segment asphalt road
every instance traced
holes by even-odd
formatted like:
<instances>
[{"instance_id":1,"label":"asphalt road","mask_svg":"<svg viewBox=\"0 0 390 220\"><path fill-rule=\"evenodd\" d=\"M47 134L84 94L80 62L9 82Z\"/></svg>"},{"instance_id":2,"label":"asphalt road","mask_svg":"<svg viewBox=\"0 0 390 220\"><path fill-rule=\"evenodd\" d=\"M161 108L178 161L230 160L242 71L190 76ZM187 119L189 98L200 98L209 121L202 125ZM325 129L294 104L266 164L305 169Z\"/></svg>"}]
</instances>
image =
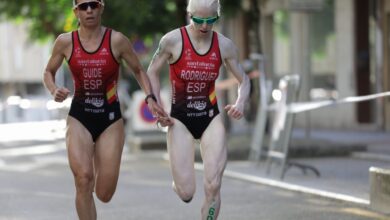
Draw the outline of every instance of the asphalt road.
<instances>
[{"instance_id":1,"label":"asphalt road","mask_svg":"<svg viewBox=\"0 0 390 220\"><path fill-rule=\"evenodd\" d=\"M28 142L0 144L0 220L54 220L77 219L74 204L74 187L72 175L68 167L64 142L32 143ZM112 201L106 205L97 201L98 219L117 220L143 219L148 220L199 220L201 203L204 196L202 186L202 172L197 172L197 192L191 204L184 204L171 189L171 179L168 162L164 158L164 152L158 151L149 151L134 155L124 152L121 173L116 193ZM289 191L224 177L222 191L222 208L219 219L224 220L358 220L389 219L384 216L365 209L357 205Z\"/></svg>"}]
</instances>

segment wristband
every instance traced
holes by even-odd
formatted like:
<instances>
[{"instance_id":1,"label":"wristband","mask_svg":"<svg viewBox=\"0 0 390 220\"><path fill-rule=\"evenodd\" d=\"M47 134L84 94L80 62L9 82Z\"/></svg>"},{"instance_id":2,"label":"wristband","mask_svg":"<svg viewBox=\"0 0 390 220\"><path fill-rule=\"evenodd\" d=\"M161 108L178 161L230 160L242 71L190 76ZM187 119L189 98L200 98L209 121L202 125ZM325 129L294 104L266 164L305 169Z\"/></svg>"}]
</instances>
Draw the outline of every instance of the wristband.
<instances>
[{"instance_id":1,"label":"wristband","mask_svg":"<svg viewBox=\"0 0 390 220\"><path fill-rule=\"evenodd\" d=\"M148 99L151 98L156 102L157 102L157 100L154 94L148 94L145 98L145 103L148 104Z\"/></svg>"}]
</instances>

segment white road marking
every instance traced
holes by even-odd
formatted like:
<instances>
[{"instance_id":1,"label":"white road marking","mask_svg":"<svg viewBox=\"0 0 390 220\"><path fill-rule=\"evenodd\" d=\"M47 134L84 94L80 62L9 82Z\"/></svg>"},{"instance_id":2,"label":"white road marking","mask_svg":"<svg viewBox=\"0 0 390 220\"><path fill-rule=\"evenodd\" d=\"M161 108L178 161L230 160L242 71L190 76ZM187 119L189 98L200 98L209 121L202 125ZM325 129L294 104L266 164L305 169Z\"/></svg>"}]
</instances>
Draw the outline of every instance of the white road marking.
<instances>
[{"instance_id":1,"label":"white road marking","mask_svg":"<svg viewBox=\"0 0 390 220\"><path fill-rule=\"evenodd\" d=\"M241 180L269 186L276 187L292 191L310 194L336 200L350 202L361 205L366 206L370 205L368 200L367 200L343 194L330 192L297 185L269 179L243 173L227 170L224 171L224 176ZM198 170L203 171L203 165L200 163L195 163L195 169Z\"/></svg>"}]
</instances>

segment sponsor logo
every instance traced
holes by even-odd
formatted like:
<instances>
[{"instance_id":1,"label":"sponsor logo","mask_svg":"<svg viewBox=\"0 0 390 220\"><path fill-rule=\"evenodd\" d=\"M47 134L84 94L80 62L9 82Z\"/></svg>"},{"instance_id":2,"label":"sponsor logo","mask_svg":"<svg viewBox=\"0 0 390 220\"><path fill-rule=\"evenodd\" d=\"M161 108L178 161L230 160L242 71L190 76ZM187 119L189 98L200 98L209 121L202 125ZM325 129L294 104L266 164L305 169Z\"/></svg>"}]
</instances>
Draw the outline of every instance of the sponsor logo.
<instances>
[{"instance_id":1,"label":"sponsor logo","mask_svg":"<svg viewBox=\"0 0 390 220\"><path fill-rule=\"evenodd\" d=\"M86 112L93 113L103 113L106 111L103 109L96 109L84 108L85 113Z\"/></svg>"},{"instance_id":2,"label":"sponsor logo","mask_svg":"<svg viewBox=\"0 0 390 220\"><path fill-rule=\"evenodd\" d=\"M207 112L201 112L199 113L187 113L187 117L200 117L208 115L207 114Z\"/></svg>"},{"instance_id":3,"label":"sponsor logo","mask_svg":"<svg viewBox=\"0 0 390 220\"><path fill-rule=\"evenodd\" d=\"M214 51L211 55L210 59L213 60L218 60L217 56L215 52Z\"/></svg>"},{"instance_id":4,"label":"sponsor logo","mask_svg":"<svg viewBox=\"0 0 390 220\"><path fill-rule=\"evenodd\" d=\"M87 98L86 100L85 98L85 103L88 104L90 104L94 106L99 108L103 106L104 104L104 99L102 98Z\"/></svg>"},{"instance_id":5,"label":"sponsor logo","mask_svg":"<svg viewBox=\"0 0 390 220\"><path fill-rule=\"evenodd\" d=\"M197 110L201 111L205 109L207 105L208 104L204 101L193 101L195 102L190 101L187 105L187 108L197 109Z\"/></svg>"},{"instance_id":6,"label":"sponsor logo","mask_svg":"<svg viewBox=\"0 0 390 220\"><path fill-rule=\"evenodd\" d=\"M209 70L213 70L217 68L215 64L211 62L195 61L187 61L186 64L187 68L192 69Z\"/></svg>"},{"instance_id":7,"label":"sponsor logo","mask_svg":"<svg viewBox=\"0 0 390 220\"><path fill-rule=\"evenodd\" d=\"M105 94L101 93L97 92L98 93L94 92L87 92L86 91L85 96L102 96Z\"/></svg>"},{"instance_id":8,"label":"sponsor logo","mask_svg":"<svg viewBox=\"0 0 390 220\"><path fill-rule=\"evenodd\" d=\"M184 53L185 53L185 60L191 60L192 59L191 56L191 49L186 49Z\"/></svg>"},{"instance_id":9,"label":"sponsor logo","mask_svg":"<svg viewBox=\"0 0 390 220\"><path fill-rule=\"evenodd\" d=\"M75 55L75 57L81 57L81 49L80 48L76 48L74 51Z\"/></svg>"},{"instance_id":10,"label":"sponsor logo","mask_svg":"<svg viewBox=\"0 0 390 220\"><path fill-rule=\"evenodd\" d=\"M187 100L200 99L204 99L207 97L205 96L189 96L188 95Z\"/></svg>"},{"instance_id":11,"label":"sponsor logo","mask_svg":"<svg viewBox=\"0 0 390 220\"><path fill-rule=\"evenodd\" d=\"M213 117L214 115L214 111L215 110L211 109L209 111L209 117Z\"/></svg>"},{"instance_id":12,"label":"sponsor logo","mask_svg":"<svg viewBox=\"0 0 390 220\"><path fill-rule=\"evenodd\" d=\"M78 65L83 66L81 67L86 67L90 68L92 66L97 67L102 66L107 64L107 60L105 59L80 59L78 60L77 61Z\"/></svg>"},{"instance_id":13,"label":"sponsor logo","mask_svg":"<svg viewBox=\"0 0 390 220\"><path fill-rule=\"evenodd\" d=\"M109 120L112 120L110 121L114 120L115 116L115 113L114 112L110 112L109 115Z\"/></svg>"},{"instance_id":14,"label":"sponsor logo","mask_svg":"<svg viewBox=\"0 0 390 220\"><path fill-rule=\"evenodd\" d=\"M104 48L100 51L99 55L108 55L108 52L106 48Z\"/></svg>"},{"instance_id":15,"label":"sponsor logo","mask_svg":"<svg viewBox=\"0 0 390 220\"><path fill-rule=\"evenodd\" d=\"M172 98L171 101L172 99L172 104L176 104L176 82L174 79L172 82Z\"/></svg>"}]
</instances>

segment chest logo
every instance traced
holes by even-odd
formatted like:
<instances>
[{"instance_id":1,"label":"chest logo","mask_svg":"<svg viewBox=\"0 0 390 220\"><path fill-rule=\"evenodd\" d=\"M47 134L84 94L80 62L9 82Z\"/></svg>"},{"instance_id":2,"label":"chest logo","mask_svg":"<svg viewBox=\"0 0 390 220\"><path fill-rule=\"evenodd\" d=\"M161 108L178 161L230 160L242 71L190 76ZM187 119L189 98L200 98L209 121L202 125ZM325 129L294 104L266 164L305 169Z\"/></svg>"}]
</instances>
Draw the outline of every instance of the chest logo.
<instances>
[{"instance_id":1,"label":"chest logo","mask_svg":"<svg viewBox=\"0 0 390 220\"><path fill-rule=\"evenodd\" d=\"M191 54L191 50L190 49L186 49L184 53L185 53L185 60L191 60L192 59Z\"/></svg>"}]
</instances>

